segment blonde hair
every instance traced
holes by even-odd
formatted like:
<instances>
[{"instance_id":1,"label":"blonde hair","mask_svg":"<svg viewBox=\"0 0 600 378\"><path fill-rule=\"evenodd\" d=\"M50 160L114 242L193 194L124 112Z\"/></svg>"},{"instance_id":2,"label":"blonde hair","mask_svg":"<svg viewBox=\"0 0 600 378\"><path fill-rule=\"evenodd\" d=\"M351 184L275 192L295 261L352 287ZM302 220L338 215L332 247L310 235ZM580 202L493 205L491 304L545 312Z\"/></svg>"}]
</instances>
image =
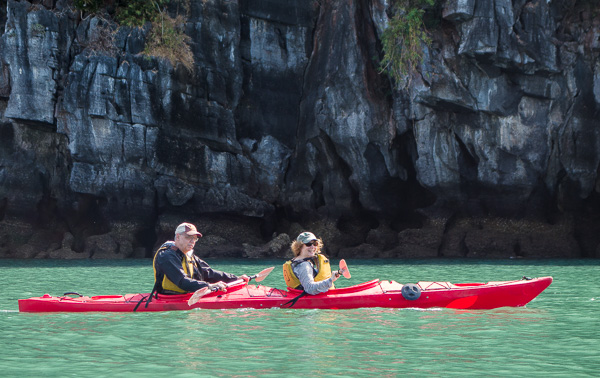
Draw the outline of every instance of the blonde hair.
<instances>
[{"instance_id":1,"label":"blonde hair","mask_svg":"<svg viewBox=\"0 0 600 378\"><path fill-rule=\"evenodd\" d=\"M305 244L297 240L294 240L290 246L292 251L294 255L294 257L297 257L301 252L302 246ZM322 239L316 239L317 243L317 252L315 253L320 253L323 246L324 245Z\"/></svg>"}]
</instances>

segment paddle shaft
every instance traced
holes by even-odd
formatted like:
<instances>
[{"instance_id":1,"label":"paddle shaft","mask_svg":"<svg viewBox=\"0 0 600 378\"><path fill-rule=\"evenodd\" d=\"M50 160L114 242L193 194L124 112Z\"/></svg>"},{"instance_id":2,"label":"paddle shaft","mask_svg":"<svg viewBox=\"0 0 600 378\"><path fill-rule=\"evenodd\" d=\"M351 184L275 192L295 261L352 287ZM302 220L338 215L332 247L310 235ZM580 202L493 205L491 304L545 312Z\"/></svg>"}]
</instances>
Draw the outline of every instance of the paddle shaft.
<instances>
[{"instance_id":1,"label":"paddle shaft","mask_svg":"<svg viewBox=\"0 0 600 378\"><path fill-rule=\"evenodd\" d=\"M191 306L199 301L202 297L211 292L217 291L217 288L205 287L198 290L190 297L188 301L188 305ZM260 282L270 274L274 267L270 267L265 269L257 274L250 276L248 282L252 279L256 279L256 282ZM244 282L244 279L239 279L232 282L225 284L226 288L238 285Z\"/></svg>"}]
</instances>

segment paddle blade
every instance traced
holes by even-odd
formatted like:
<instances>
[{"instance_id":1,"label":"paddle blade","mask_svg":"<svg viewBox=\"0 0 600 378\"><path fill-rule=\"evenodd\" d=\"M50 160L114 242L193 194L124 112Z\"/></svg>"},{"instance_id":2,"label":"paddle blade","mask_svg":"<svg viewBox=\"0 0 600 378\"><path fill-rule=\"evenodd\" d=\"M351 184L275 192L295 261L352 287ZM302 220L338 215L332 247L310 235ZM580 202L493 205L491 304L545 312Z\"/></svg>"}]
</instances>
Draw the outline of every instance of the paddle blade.
<instances>
[{"instance_id":1,"label":"paddle blade","mask_svg":"<svg viewBox=\"0 0 600 378\"><path fill-rule=\"evenodd\" d=\"M205 288L198 289L188 300L188 305L191 306L197 303L203 296L207 294L212 291L207 287L203 287Z\"/></svg>"},{"instance_id":2,"label":"paddle blade","mask_svg":"<svg viewBox=\"0 0 600 378\"><path fill-rule=\"evenodd\" d=\"M269 275L274 268L275 267L271 267L265 269L259 273L254 276L256 282L260 282Z\"/></svg>"},{"instance_id":3,"label":"paddle blade","mask_svg":"<svg viewBox=\"0 0 600 378\"><path fill-rule=\"evenodd\" d=\"M346 279L350 279L351 277L351 275L348 268L346 263L344 259L342 259L341 261L340 259L339 265L340 271L342 274Z\"/></svg>"}]
</instances>

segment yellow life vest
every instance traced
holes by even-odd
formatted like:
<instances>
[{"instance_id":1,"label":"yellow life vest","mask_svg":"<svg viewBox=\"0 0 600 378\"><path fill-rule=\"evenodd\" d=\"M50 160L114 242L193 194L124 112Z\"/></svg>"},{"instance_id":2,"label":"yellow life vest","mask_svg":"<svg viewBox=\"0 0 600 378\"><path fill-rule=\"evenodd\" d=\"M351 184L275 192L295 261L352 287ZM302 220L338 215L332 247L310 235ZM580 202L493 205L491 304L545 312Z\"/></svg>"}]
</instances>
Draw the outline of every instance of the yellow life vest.
<instances>
[{"instance_id":1,"label":"yellow life vest","mask_svg":"<svg viewBox=\"0 0 600 378\"><path fill-rule=\"evenodd\" d=\"M180 288L168 278L166 274L163 274L161 285L164 291L169 291L179 293L186 293L188 292ZM193 259L189 259L184 253L181 261L183 270L186 276L193 278L194 266ZM155 255L153 262L154 275L155 281L155 285L158 278L157 276L156 263L156 257L160 252L172 247L174 247L174 243L167 242L160 247Z\"/></svg>"},{"instance_id":2,"label":"yellow life vest","mask_svg":"<svg viewBox=\"0 0 600 378\"><path fill-rule=\"evenodd\" d=\"M325 280L331 277L331 269L329 259L325 255L321 254L316 254L317 262L316 262L318 273L314 278L314 281L317 282ZM299 280L293 271L292 264L292 259L283 264L283 273L284 279L288 287L292 288L296 288L302 285ZM335 288L333 284L332 284L331 288Z\"/></svg>"}]
</instances>

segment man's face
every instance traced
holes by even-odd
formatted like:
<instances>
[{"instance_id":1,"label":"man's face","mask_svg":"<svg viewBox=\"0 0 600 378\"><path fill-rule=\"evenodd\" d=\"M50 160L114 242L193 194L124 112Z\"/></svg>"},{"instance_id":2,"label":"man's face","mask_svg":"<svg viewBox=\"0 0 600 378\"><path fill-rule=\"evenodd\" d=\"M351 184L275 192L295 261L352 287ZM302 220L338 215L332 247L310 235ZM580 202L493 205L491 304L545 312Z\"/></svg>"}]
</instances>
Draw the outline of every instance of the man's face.
<instances>
[{"instance_id":1,"label":"man's face","mask_svg":"<svg viewBox=\"0 0 600 378\"><path fill-rule=\"evenodd\" d=\"M188 235L181 233L183 234L177 234L175 239L175 243L178 248L183 252L186 253L190 251L194 248L194 246L198 239L197 235Z\"/></svg>"}]
</instances>

